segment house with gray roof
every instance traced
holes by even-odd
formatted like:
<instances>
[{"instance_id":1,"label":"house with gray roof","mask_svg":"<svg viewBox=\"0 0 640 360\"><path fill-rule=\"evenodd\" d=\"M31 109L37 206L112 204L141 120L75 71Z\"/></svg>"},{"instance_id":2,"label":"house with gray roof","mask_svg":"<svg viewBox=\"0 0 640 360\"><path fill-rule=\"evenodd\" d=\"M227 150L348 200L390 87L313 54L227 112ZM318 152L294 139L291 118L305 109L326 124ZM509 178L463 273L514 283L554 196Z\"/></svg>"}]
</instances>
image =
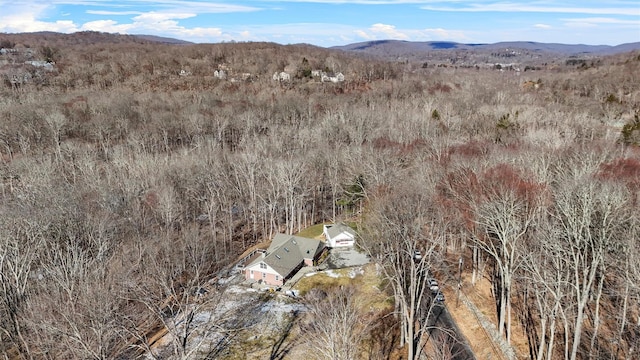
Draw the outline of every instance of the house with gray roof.
<instances>
[{"instance_id":1,"label":"house with gray roof","mask_svg":"<svg viewBox=\"0 0 640 360\"><path fill-rule=\"evenodd\" d=\"M245 268L245 279L259 281L265 284L275 286L281 286L289 279L295 275L303 266L314 266L325 251L325 245L323 241L296 236L281 234L277 234L267 250L248 264Z\"/></svg>"},{"instance_id":2,"label":"house with gray roof","mask_svg":"<svg viewBox=\"0 0 640 360\"><path fill-rule=\"evenodd\" d=\"M356 233L352 228L342 223L336 224L327 224L323 226L323 233L326 239L326 243L328 247L332 248L339 247L350 247L354 246Z\"/></svg>"}]
</instances>

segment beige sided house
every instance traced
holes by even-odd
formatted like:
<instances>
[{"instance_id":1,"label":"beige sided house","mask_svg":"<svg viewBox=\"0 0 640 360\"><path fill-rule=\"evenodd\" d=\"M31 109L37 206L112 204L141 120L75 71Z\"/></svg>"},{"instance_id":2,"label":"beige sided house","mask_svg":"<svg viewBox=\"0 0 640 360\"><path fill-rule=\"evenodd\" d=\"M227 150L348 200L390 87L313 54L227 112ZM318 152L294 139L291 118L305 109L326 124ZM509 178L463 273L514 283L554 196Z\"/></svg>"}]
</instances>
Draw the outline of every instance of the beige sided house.
<instances>
[{"instance_id":1,"label":"beige sided house","mask_svg":"<svg viewBox=\"0 0 640 360\"><path fill-rule=\"evenodd\" d=\"M314 266L325 250L325 246L323 242L318 240L290 235L281 234L277 234L266 252L254 260L245 267L245 278L249 280L261 281L265 284L275 286L281 286L289 279L295 275L303 266Z\"/></svg>"}]
</instances>

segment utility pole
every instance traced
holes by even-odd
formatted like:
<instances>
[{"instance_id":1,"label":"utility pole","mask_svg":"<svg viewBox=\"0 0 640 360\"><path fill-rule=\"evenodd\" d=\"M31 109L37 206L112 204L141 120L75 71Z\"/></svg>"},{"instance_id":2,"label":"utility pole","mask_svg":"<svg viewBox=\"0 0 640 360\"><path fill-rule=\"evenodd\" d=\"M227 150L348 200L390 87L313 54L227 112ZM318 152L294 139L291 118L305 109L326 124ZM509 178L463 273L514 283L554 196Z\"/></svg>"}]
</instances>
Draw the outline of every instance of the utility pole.
<instances>
[{"instance_id":1,"label":"utility pole","mask_svg":"<svg viewBox=\"0 0 640 360\"><path fill-rule=\"evenodd\" d=\"M456 304L456 308L458 307L459 303L460 293L462 281L461 283L461 272L463 263L463 259L461 256L459 259L458 278L457 291Z\"/></svg>"}]
</instances>

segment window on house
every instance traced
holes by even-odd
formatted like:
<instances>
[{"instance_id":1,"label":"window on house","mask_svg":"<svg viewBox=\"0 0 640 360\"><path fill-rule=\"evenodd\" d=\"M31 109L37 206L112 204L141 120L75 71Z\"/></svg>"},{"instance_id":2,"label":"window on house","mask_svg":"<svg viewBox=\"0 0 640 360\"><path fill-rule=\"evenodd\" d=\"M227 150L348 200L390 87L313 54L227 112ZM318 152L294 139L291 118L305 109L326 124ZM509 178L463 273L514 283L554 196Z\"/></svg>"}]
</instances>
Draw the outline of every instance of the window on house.
<instances>
[{"instance_id":1,"label":"window on house","mask_svg":"<svg viewBox=\"0 0 640 360\"><path fill-rule=\"evenodd\" d=\"M263 269L267 269L267 265L264 263L260 263L260 268Z\"/></svg>"},{"instance_id":2,"label":"window on house","mask_svg":"<svg viewBox=\"0 0 640 360\"><path fill-rule=\"evenodd\" d=\"M275 278L276 281L280 280L279 279L279 275L276 275Z\"/></svg>"},{"instance_id":3,"label":"window on house","mask_svg":"<svg viewBox=\"0 0 640 360\"><path fill-rule=\"evenodd\" d=\"M266 273L262 273L262 278L265 279L266 279L266 275L268 275Z\"/></svg>"}]
</instances>

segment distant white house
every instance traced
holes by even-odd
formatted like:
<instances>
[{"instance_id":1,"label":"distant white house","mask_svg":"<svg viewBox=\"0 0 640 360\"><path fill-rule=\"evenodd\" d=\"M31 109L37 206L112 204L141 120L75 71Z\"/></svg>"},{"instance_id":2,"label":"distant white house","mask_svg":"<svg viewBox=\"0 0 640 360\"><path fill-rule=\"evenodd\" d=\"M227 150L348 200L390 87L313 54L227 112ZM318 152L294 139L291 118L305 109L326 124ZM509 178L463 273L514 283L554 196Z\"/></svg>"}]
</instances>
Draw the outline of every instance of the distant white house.
<instances>
[{"instance_id":1,"label":"distant white house","mask_svg":"<svg viewBox=\"0 0 640 360\"><path fill-rule=\"evenodd\" d=\"M331 248L340 247L350 247L354 246L356 233L352 228L344 224L340 223L338 224L329 224L323 226L323 233L326 239L326 245Z\"/></svg>"},{"instance_id":2,"label":"distant white house","mask_svg":"<svg viewBox=\"0 0 640 360\"><path fill-rule=\"evenodd\" d=\"M35 61L25 61L25 64L27 64L35 67L44 68L45 70L52 71L54 70L54 67L55 63L44 61L37 61L33 60Z\"/></svg>"},{"instance_id":3,"label":"distant white house","mask_svg":"<svg viewBox=\"0 0 640 360\"><path fill-rule=\"evenodd\" d=\"M277 73L279 72L275 72L272 77L273 80L282 82L283 81L290 81L290 74L286 72L282 71L284 72Z\"/></svg>"},{"instance_id":4,"label":"distant white house","mask_svg":"<svg viewBox=\"0 0 640 360\"><path fill-rule=\"evenodd\" d=\"M321 79L322 82L329 82L336 83L345 81L345 77L342 73L338 73L332 76L328 74L322 74Z\"/></svg>"}]
</instances>

